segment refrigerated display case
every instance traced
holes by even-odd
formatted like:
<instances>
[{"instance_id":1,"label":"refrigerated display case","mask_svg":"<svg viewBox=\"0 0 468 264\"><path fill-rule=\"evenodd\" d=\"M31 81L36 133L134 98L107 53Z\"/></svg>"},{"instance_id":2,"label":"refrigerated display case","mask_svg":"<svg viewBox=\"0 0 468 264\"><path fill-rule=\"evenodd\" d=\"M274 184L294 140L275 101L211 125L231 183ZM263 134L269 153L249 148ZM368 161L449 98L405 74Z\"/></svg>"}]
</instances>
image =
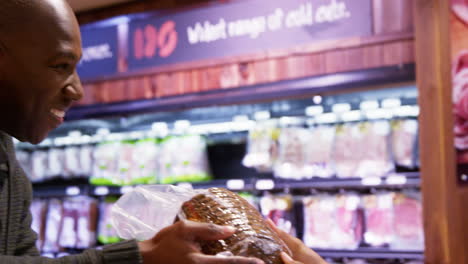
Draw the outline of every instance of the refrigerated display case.
<instances>
[{"instance_id":1,"label":"refrigerated display case","mask_svg":"<svg viewBox=\"0 0 468 264\"><path fill-rule=\"evenodd\" d=\"M465 263L464 241L467 233L462 224L467 218L462 207L466 191L455 175L451 126L450 82L447 55L448 37L441 28L449 14L448 4L441 0L395 1L371 0L370 5L370 35L360 35L276 50L164 65L133 72L120 63L117 74L85 79L86 99L67 114L67 122L39 146L18 143L19 158L33 181L37 207L34 211L44 219L43 207L56 208L74 196L89 196L101 202L96 242L105 243L117 240L106 217L111 197L120 196L139 184L169 183L196 188L222 187L246 194L264 215L273 219L279 226L296 235L332 263ZM49 243L43 254L55 254L80 250ZM47 233L48 223L34 224L41 235ZM144 24L141 20L134 29L138 32ZM119 35L129 30L118 26ZM121 61L132 60L124 56Z\"/></svg>"}]
</instances>

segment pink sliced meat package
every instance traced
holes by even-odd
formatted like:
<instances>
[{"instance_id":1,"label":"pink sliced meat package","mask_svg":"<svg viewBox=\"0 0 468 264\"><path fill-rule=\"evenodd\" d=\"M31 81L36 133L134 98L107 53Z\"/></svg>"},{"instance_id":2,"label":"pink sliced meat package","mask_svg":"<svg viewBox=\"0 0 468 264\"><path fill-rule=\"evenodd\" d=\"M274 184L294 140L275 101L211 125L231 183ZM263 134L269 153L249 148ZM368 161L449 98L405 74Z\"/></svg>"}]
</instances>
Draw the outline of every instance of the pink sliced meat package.
<instances>
[{"instance_id":1,"label":"pink sliced meat package","mask_svg":"<svg viewBox=\"0 0 468 264\"><path fill-rule=\"evenodd\" d=\"M361 132L357 123L346 123L348 124L338 125L336 128L335 142L333 150L333 159L335 163L336 175L341 178L350 178L355 177L358 169L360 158L364 149L362 146L363 138L364 135Z\"/></svg>"},{"instance_id":2,"label":"pink sliced meat package","mask_svg":"<svg viewBox=\"0 0 468 264\"><path fill-rule=\"evenodd\" d=\"M358 148L362 149L358 167L355 175L362 178L369 177L382 177L394 169L394 165L391 156L389 140L391 130L389 121L376 121L374 122L365 122L359 124L359 129L362 136Z\"/></svg>"},{"instance_id":3,"label":"pink sliced meat package","mask_svg":"<svg viewBox=\"0 0 468 264\"><path fill-rule=\"evenodd\" d=\"M391 139L393 158L396 165L410 169L412 169L416 167L415 151L417 140L418 124L417 120L411 120L396 120L392 122L392 141Z\"/></svg>"},{"instance_id":4,"label":"pink sliced meat package","mask_svg":"<svg viewBox=\"0 0 468 264\"><path fill-rule=\"evenodd\" d=\"M51 199L48 204L48 209L46 219L45 234L44 239L44 243L42 248L43 252L57 252L60 250L59 239L61 236L63 217L63 206L61 201L57 199Z\"/></svg>"},{"instance_id":5,"label":"pink sliced meat package","mask_svg":"<svg viewBox=\"0 0 468 264\"><path fill-rule=\"evenodd\" d=\"M306 136L307 130L302 128L294 128L282 128L280 134L279 139L278 158L274 166L274 172L275 176L279 178L292 179L296 179L298 180L303 178L303 171L305 154L304 151L304 147L305 143L304 140Z\"/></svg>"},{"instance_id":6,"label":"pink sliced meat package","mask_svg":"<svg viewBox=\"0 0 468 264\"><path fill-rule=\"evenodd\" d=\"M339 195L336 197L337 201L336 215L337 227L337 233L338 235L335 240L334 246L335 248L352 250L358 248L362 240L363 236L363 218L362 211L359 207L360 203L360 197L355 194L345 194L343 195Z\"/></svg>"},{"instance_id":7,"label":"pink sliced meat package","mask_svg":"<svg viewBox=\"0 0 468 264\"><path fill-rule=\"evenodd\" d=\"M367 195L362 198L362 204L365 211L365 224L364 241L371 246L384 246L389 244L393 241L394 233L394 218L393 203L394 193L380 193L378 194Z\"/></svg>"},{"instance_id":8,"label":"pink sliced meat package","mask_svg":"<svg viewBox=\"0 0 468 264\"><path fill-rule=\"evenodd\" d=\"M321 196L304 197L303 201L304 207L304 234L303 241L308 247L317 248L325 248L323 249L333 248L334 244L333 243L334 232L336 225L336 220L335 216L336 208L336 201L334 196L328 195Z\"/></svg>"},{"instance_id":9,"label":"pink sliced meat package","mask_svg":"<svg viewBox=\"0 0 468 264\"><path fill-rule=\"evenodd\" d=\"M422 213L421 194L418 192L406 192L396 194L393 199L394 223L394 239L390 244L390 248L397 250L424 250L424 237Z\"/></svg>"},{"instance_id":10,"label":"pink sliced meat package","mask_svg":"<svg viewBox=\"0 0 468 264\"><path fill-rule=\"evenodd\" d=\"M282 230L288 233L293 236L297 236L295 225L296 224L293 203L293 197L290 195L267 195L260 198L260 202L261 212L263 216L270 219Z\"/></svg>"},{"instance_id":11,"label":"pink sliced meat package","mask_svg":"<svg viewBox=\"0 0 468 264\"><path fill-rule=\"evenodd\" d=\"M319 126L309 130L304 141L304 173L305 178L310 178L314 176L325 178L331 177L335 172L332 163L332 152L336 129L332 126Z\"/></svg>"}]
</instances>

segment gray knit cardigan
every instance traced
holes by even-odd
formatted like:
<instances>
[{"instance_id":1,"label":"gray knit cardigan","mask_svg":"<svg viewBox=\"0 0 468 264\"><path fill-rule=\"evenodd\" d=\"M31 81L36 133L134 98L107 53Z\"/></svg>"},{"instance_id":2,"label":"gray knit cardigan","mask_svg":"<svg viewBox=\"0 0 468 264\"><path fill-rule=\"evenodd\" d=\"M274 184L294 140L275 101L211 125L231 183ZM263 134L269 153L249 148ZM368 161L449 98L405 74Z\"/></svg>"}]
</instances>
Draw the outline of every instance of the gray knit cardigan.
<instances>
[{"instance_id":1,"label":"gray knit cardigan","mask_svg":"<svg viewBox=\"0 0 468 264\"><path fill-rule=\"evenodd\" d=\"M32 198L32 187L30 182L16 160L15 152L11 137L0 131L0 264L67 264L71 263L82 264L138 264L142 263L142 259L135 241L126 241L112 245L106 246L101 250L90 249L81 254L55 259L51 259L39 256L39 252L35 246L37 235L31 228L31 220L30 206Z\"/></svg>"}]
</instances>

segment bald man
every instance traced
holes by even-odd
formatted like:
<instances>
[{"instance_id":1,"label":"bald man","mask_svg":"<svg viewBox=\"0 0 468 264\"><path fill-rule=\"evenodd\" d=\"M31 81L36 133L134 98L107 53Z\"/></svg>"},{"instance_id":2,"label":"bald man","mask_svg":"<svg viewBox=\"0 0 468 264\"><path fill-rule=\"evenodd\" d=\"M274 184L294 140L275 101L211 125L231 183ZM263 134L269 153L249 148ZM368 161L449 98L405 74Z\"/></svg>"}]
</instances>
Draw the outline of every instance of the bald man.
<instances>
[{"instance_id":1,"label":"bald man","mask_svg":"<svg viewBox=\"0 0 468 264\"><path fill-rule=\"evenodd\" d=\"M36 144L42 141L50 131L61 124L67 111L73 102L79 100L84 94L75 68L82 54L79 27L73 12L64 0L0 0L0 263L22 264L27 263L88 263L99 264L103 263L134 264L138 263L173 264L197 263L246 264L264 263L257 259L238 257L216 257L201 254L195 240L216 240L229 237L234 232L233 228L190 222L179 222L159 232L153 239L141 242L127 241L105 247L101 250L87 250L83 254L56 259L39 258L39 252L35 247L36 235L31 229L31 215L29 211L32 196L31 185L16 161L11 136L25 142Z\"/></svg>"}]
</instances>

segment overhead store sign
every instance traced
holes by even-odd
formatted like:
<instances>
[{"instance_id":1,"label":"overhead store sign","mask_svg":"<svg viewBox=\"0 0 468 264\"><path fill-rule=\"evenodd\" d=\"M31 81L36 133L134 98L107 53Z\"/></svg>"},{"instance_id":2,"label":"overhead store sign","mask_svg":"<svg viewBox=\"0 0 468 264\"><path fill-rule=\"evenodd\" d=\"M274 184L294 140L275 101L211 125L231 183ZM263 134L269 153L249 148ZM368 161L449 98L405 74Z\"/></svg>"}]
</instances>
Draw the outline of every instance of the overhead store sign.
<instances>
[{"instance_id":1,"label":"overhead store sign","mask_svg":"<svg viewBox=\"0 0 468 264\"><path fill-rule=\"evenodd\" d=\"M112 26L110 27L99 27L93 28L89 27L81 28L83 52L82 58L77 68L80 77L84 79L95 78L102 76L108 76L117 74L118 52L118 39L117 26Z\"/></svg>"},{"instance_id":2,"label":"overhead store sign","mask_svg":"<svg viewBox=\"0 0 468 264\"><path fill-rule=\"evenodd\" d=\"M179 13L172 15L131 21L129 28L128 63L129 71L136 71L169 64L211 59L262 52L270 50L283 49L318 42L318 41L367 36L372 34L372 17L371 0L245 0Z\"/></svg>"}]
</instances>

